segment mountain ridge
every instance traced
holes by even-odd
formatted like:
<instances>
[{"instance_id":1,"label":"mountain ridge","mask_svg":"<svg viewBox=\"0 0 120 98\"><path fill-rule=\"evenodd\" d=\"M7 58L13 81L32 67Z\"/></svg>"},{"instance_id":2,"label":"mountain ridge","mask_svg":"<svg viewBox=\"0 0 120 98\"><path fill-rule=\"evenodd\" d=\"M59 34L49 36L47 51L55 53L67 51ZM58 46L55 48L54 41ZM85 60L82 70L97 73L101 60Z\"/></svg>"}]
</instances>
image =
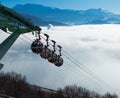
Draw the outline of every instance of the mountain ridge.
<instances>
[{"instance_id":1,"label":"mountain ridge","mask_svg":"<svg viewBox=\"0 0 120 98\"><path fill-rule=\"evenodd\" d=\"M62 9L51 7L44 6L39 4L29 4L31 3L22 5L20 4L13 7L14 10L22 14L27 14L28 16L31 15L39 18L43 20L48 21L51 23L50 21L53 21L57 22L64 25L65 24L69 25L73 25L90 24L107 24L105 23L109 24L113 23L114 24L119 24L120 22L120 15L115 14L109 11L101 9L101 8L84 10L78 10L66 9Z\"/></svg>"}]
</instances>

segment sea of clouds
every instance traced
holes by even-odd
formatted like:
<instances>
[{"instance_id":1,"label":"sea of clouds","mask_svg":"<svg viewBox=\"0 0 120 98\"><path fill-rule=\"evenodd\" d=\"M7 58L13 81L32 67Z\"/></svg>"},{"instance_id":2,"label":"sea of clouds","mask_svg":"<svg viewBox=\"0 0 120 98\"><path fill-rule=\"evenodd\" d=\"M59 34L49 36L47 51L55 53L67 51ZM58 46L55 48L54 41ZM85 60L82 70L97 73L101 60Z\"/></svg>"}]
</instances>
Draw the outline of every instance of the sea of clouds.
<instances>
[{"instance_id":1,"label":"sea of clouds","mask_svg":"<svg viewBox=\"0 0 120 98\"><path fill-rule=\"evenodd\" d=\"M26 76L28 80L31 84L35 84L41 86L56 89L60 87L64 87L66 85L70 85L75 84L95 91L100 93L104 93L108 91L111 92L115 92L120 95L120 90L119 86L120 80L120 31L120 25L107 24L105 25L91 25L69 26L54 26L48 30L47 27L42 27L42 33L46 33L50 35L50 39L54 39L56 42L62 46L64 51L62 52L63 56L65 62L62 67L57 67L47 61L47 60L43 59L37 54L32 53L30 49L30 46L32 42L35 38L31 33L28 33L20 36L14 44L2 59L1 62L4 63L4 68L1 70L7 72L14 71L20 73ZM71 55L75 58L87 68L100 78L101 80L97 80L97 81L92 78L88 75L81 69L74 64L75 63L70 62L71 57L66 54L65 52L69 53ZM0 43L6 38L10 35L2 31L0 31ZM43 34L40 35L42 35L42 42L45 43L45 41L43 38L45 38ZM106 85L106 84L110 84L111 88ZM68 66L69 63L72 66Z\"/></svg>"}]
</instances>

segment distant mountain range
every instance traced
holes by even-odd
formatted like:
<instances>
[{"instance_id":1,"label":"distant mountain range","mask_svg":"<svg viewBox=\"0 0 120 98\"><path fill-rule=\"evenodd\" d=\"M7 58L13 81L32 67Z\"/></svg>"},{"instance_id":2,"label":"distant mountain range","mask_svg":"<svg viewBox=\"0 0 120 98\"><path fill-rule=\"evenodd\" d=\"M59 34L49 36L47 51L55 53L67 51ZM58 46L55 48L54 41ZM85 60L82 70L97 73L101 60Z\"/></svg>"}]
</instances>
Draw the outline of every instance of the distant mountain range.
<instances>
[{"instance_id":1,"label":"distant mountain range","mask_svg":"<svg viewBox=\"0 0 120 98\"><path fill-rule=\"evenodd\" d=\"M64 26L68 24L66 24L54 21L47 21L40 18L34 15L34 16L30 14L25 14L21 13L24 17L28 18L31 22L37 25L44 26L46 26L50 24L57 26Z\"/></svg>"},{"instance_id":2,"label":"distant mountain range","mask_svg":"<svg viewBox=\"0 0 120 98\"><path fill-rule=\"evenodd\" d=\"M108 11L104 10L100 8L96 9L80 10L63 9L56 8L43 6L44 5L30 4L20 5L20 4L15 6L14 5L13 9L18 12L24 15L25 17L30 18L33 23L39 25L46 25L50 24L57 25L72 25L89 24L120 24L120 15L115 14Z\"/></svg>"}]
</instances>

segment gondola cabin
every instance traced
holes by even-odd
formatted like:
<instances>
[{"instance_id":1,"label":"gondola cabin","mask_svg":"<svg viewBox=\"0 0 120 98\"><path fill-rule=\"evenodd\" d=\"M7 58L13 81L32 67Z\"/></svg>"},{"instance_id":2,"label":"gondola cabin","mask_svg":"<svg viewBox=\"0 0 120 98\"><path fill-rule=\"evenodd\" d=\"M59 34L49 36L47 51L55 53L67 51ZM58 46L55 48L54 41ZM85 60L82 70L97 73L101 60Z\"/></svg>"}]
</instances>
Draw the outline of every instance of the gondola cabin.
<instances>
[{"instance_id":1,"label":"gondola cabin","mask_svg":"<svg viewBox=\"0 0 120 98\"><path fill-rule=\"evenodd\" d=\"M62 59L59 55L57 59L57 60L54 64L58 67L62 66L63 64L63 57Z\"/></svg>"},{"instance_id":2,"label":"gondola cabin","mask_svg":"<svg viewBox=\"0 0 120 98\"><path fill-rule=\"evenodd\" d=\"M41 57L47 59L50 57L51 51L47 46L45 46L40 54Z\"/></svg>"},{"instance_id":3,"label":"gondola cabin","mask_svg":"<svg viewBox=\"0 0 120 98\"><path fill-rule=\"evenodd\" d=\"M57 59L58 55L53 51L52 51L49 58L48 59L49 62L54 63L58 60Z\"/></svg>"},{"instance_id":4,"label":"gondola cabin","mask_svg":"<svg viewBox=\"0 0 120 98\"><path fill-rule=\"evenodd\" d=\"M37 54L42 52L43 50L43 43L41 43L37 38L31 45L31 49L33 53L37 53Z\"/></svg>"}]
</instances>

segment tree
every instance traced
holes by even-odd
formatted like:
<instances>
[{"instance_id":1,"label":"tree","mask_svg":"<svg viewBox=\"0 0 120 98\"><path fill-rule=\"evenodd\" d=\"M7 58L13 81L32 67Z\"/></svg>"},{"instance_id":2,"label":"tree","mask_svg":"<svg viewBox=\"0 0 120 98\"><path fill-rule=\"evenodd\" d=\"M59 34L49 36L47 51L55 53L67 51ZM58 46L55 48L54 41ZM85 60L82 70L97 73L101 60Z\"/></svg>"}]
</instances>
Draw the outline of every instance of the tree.
<instances>
[{"instance_id":1,"label":"tree","mask_svg":"<svg viewBox=\"0 0 120 98\"><path fill-rule=\"evenodd\" d=\"M62 89L59 89L59 90L64 92L68 94L70 96L72 97L70 98L117 98L119 97L115 94L106 93L105 95L101 95L92 91L85 89L87 88L78 87L75 85L71 85L73 86L66 86Z\"/></svg>"},{"instance_id":2,"label":"tree","mask_svg":"<svg viewBox=\"0 0 120 98\"><path fill-rule=\"evenodd\" d=\"M107 94L103 95L103 98L118 98L118 95L114 94L106 93Z\"/></svg>"}]
</instances>

